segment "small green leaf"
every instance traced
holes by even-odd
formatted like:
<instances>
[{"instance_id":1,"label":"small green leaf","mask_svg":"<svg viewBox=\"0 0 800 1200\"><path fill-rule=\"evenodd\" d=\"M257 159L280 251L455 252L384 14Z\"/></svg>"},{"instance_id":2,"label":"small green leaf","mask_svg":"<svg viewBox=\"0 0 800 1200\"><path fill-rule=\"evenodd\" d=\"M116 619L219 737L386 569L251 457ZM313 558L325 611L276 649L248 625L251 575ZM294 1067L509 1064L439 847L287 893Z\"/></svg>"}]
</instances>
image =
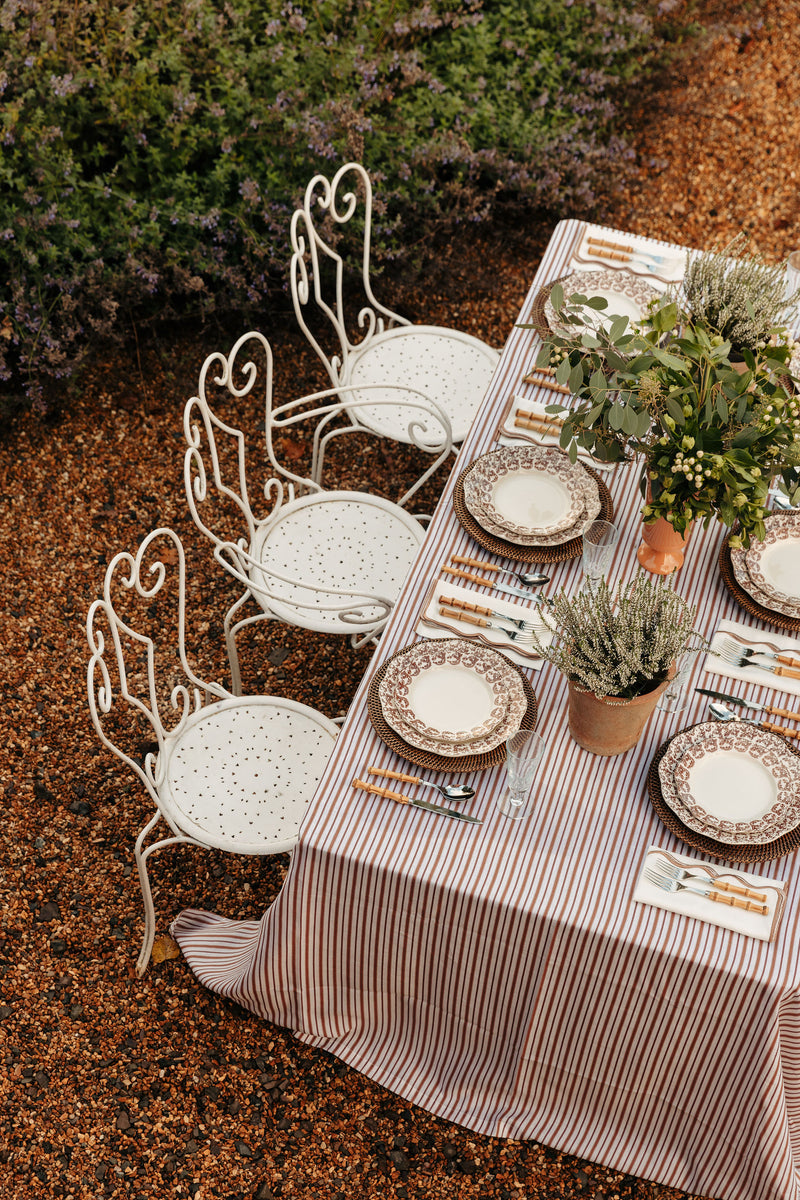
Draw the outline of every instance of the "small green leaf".
<instances>
[{"instance_id":1,"label":"small green leaf","mask_svg":"<svg viewBox=\"0 0 800 1200\"><path fill-rule=\"evenodd\" d=\"M724 397L721 393L718 392L715 401L715 405L717 413L721 421L726 422L728 421L728 406Z\"/></svg>"},{"instance_id":2,"label":"small green leaf","mask_svg":"<svg viewBox=\"0 0 800 1200\"><path fill-rule=\"evenodd\" d=\"M584 378L583 365L579 362L568 374L566 382L572 394L576 394L584 387Z\"/></svg>"},{"instance_id":3,"label":"small green leaf","mask_svg":"<svg viewBox=\"0 0 800 1200\"><path fill-rule=\"evenodd\" d=\"M616 402L611 405L609 416L609 425L613 430L618 431L623 427L624 416L625 410L621 404Z\"/></svg>"},{"instance_id":4,"label":"small green leaf","mask_svg":"<svg viewBox=\"0 0 800 1200\"><path fill-rule=\"evenodd\" d=\"M666 408L670 415L679 426L684 426L686 419L684 415L682 406L669 395L666 400Z\"/></svg>"},{"instance_id":5,"label":"small green leaf","mask_svg":"<svg viewBox=\"0 0 800 1200\"><path fill-rule=\"evenodd\" d=\"M558 365L555 375L556 382L562 385L566 385L573 369L571 366L569 358L564 358ZM576 369L582 374L582 369L579 363Z\"/></svg>"}]
</instances>

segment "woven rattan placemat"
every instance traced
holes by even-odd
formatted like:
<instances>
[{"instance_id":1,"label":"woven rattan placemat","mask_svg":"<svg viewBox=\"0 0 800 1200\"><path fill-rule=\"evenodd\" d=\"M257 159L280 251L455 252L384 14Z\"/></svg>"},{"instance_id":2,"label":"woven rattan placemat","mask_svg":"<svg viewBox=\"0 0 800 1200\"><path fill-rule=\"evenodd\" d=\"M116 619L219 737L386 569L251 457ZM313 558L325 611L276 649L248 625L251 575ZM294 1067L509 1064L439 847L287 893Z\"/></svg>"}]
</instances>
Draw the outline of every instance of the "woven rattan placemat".
<instances>
[{"instance_id":1,"label":"woven rattan placemat","mask_svg":"<svg viewBox=\"0 0 800 1200\"><path fill-rule=\"evenodd\" d=\"M563 284L573 272L569 272L568 274L551 281L544 285L538 292L533 301L528 320L544 340L548 339L552 333L545 316L545 305L555 284L559 283Z\"/></svg>"},{"instance_id":2,"label":"woven rattan placemat","mask_svg":"<svg viewBox=\"0 0 800 1200\"><path fill-rule=\"evenodd\" d=\"M723 542L719 553L718 564L722 581L740 605L749 613L767 624L792 632L800 632L800 620L763 606L753 599L742 587L734 575L729 544L730 533Z\"/></svg>"},{"instance_id":3,"label":"woven rattan placemat","mask_svg":"<svg viewBox=\"0 0 800 1200\"><path fill-rule=\"evenodd\" d=\"M460 474L454 486L453 499L454 512L462 527L485 549L496 555L522 562L541 563L562 561L581 556L583 539L579 536L561 544L550 546L522 546L500 538L484 530L468 510L464 501L464 480L474 465L473 462ZM614 507L608 487L597 473L585 464L581 464L598 484L601 508L597 519L613 520Z\"/></svg>"},{"instance_id":4,"label":"woven rattan placemat","mask_svg":"<svg viewBox=\"0 0 800 1200\"><path fill-rule=\"evenodd\" d=\"M660 762L673 739L671 738L662 744L653 759L647 777L648 794L652 805L659 818L667 828L689 846L729 862L743 863L765 861L779 858L794 851L800 844L800 824L793 830L772 842L758 845L735 845L719 842L689 829L668 806L663 797L658 769ZM800 767L800 753L787 742L789 749L798 756L798 767ZM687 732L682 730L677 733Z\"/></svg>"},{"instance_id":5,"label":"woven rattan placemat","mask_svg":"<svg viewBox=\"0 0 800 1200\"><path fill-rule=\"evenodd\" d=\"M379 737L398 755L417 766L427 769L457 771L462 773L487 769L505 762L505 741L494 749L485 753L455 757L439 755L420 749L403 740L385 720L380 703L379 686L391 662L412 650L416 643L397 652L378 668L369 686L367 702L369 718ZM506 660L511 668L519 673L527 703L527 709L520 723L521 729L534 729L537 721L538 705L534 690L528 679L516 665Z\"/></svg>"}]
</instances>

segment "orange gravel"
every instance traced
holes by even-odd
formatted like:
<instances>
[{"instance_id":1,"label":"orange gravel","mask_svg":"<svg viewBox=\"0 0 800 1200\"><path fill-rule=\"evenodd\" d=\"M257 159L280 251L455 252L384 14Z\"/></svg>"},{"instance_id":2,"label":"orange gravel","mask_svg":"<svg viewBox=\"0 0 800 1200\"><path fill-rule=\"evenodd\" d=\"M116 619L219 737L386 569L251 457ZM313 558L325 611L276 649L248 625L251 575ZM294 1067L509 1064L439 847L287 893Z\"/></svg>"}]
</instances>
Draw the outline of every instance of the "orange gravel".
<instances>
[{"instance_id":1,"label":"orange gravel","mask_svg":"<svg viewBox=\"0 0 800 1200\"><path fill-rule=\"evenodd\" d=\"M0 1138L0 1200L103 1197L243 1200L293 1197L328 1200L553 1200L679 1200L680 1193L532 1144L482 1138L418 1110L340 1063L199 987L180 957L153 964L141 982L132 974L142 932L141 900L132 857L133 839L149 813L139 784L100 746L89 723L85 693L85 615L110 557L158 524L170 524L186 536L193 578L192 599L200 671L225 679L220 620L233 594L188 522L183 494L181 413L206 352L230 345L232 331L161 332L139 351L97 362L61 419L45 427L24 416L6 430L0 462L0 527L4 589L1 722L4 740L2 850L4 900L0 933L3 1134ZM639 98L627 121L638 156L604 213L560 213L601 218L618 227L702 247L726 241L743 227L764 255L775 261L800 245L800 38L796 0L772 0L767 4L700 4L706 37ZM416 285L396 289L404 308L418 321L458 325L502 346L553 226L540 221L521 231L463 236ZM245 687L280 692L335 713L345 708L370 655L344 643L272 624L242 641ZM237 859L186 848L150 859L160 930L185 906L210 907L234 917L257 918L279 889L286 861ZM277 351L279 395L298 394L325 383L297 337L282 319L268 329ZM365 471L393 473L392 452L365 459ZM247 416L254 429L259 416L256 403Z\"/></svg>"}]
</instances>

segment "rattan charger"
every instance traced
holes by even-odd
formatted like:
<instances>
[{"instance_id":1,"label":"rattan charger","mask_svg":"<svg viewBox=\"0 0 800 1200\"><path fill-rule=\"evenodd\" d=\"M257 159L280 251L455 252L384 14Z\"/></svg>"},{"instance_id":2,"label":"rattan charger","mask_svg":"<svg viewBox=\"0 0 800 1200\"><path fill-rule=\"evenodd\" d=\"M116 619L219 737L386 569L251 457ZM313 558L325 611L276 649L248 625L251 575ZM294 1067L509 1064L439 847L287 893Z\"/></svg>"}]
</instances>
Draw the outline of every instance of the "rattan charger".
<instances>
[{"instance_id":1,"label":"rattan charger","mask_svg":"<svg viewBox=\"0 0 800 1200\"><path fill-rule=\"evenodd\" d=\"M379 688L389 666L396 658L411 651L417 643L399 650L378 668L369 685L367 700L368 715L374 729L383 742L401 757L419 767L426 769L465 772L485 770L505 762L505 740L489 752L454 757L435 754L408 743L390 726L384 717L380 700ZM520 722L520 728L533 730L536 725L538 713L538 703L533 687L525 675L516 665L507 660L510 666L519 674L527 703L527 708Z\"/></svg>"},{"instance_id":2,"label":"rattan charger","mask_svg":"<svg viewBox=\"0 0 800 1200\"><path fill-rule=\"evenodd\" d=\"M559 544L547 546L523 546L501 538L484 530L466 506L464 496L464 481L474 464L470 463L461 473L454 486L453 497L453 508L459 523L481 547L498 556L522 562L541 563L565 561L580 556L583 548L581 535ZM581 464L599 486L600 510L596 519L613 520L614 508L609 489L597 472L585 465Z\"/></svg>"},{"instance_id":3,"label":"rattan charger","mask_svg":"<svg viewBox=\"0 0 800 1200\"><path fill-rule=\"evenodd\" d=\"M660 746L651 763L647 778L647 785L650 802L659 818L668 829L689 846L704 853L712 855L727 862L740 863L770 861L791 853L800 845L800 823L792 830L769 843L752 845L735 845L724 843L698 833L686 826L667 804L663 797L659 772L659 765L673 738L669 738ZM790 743L786 742L790 750L797 755L800 769L800 753ZM673 737L687 731L681 729Z\"/></svg>"}]
</instances>

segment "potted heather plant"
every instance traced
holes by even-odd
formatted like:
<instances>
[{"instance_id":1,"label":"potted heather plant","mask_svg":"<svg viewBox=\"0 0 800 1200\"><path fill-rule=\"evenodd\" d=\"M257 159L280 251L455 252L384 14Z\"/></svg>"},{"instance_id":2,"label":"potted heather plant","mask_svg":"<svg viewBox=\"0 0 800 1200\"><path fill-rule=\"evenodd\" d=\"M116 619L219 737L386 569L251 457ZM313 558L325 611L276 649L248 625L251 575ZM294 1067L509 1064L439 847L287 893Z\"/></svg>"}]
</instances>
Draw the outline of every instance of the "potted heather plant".
<instances>
[{"instance_id":1,"label":"potted heather plant","mask_svg":"<svg viewBox=\"0 0 800 1200\"><path fill-rule=\"evenodd\" d=\"M741 232L725 247L687 257L687 265L682 285L683 295L694 324L730 343L732 360L743 361L746 350L754 354L776 340L787 340L783 327L786 308L800 300L800 291L787 299L784 295L785 283L785 264L769 265L756 255L744 253L748 237Z\"/></svg>"},{"instance_id":2,"label":"potted heather plant","mask_svg":"<svg viewBox=\"0 0 800 1200\"><path fill-rule=\"evenodd\" d=\"M534 633L540 654L567 677L569 689L569 731L578 745L597 755L609 756L625 752L637 743L683 652L707 649L707 643L693 628L695 609L665 583L641 574L626 584L621 584L613 598L605 579L592 590L583 590L571 598L563 590L554 596L548 614L557 633L550 645L542 645Z\"/></svg>"}]
</instances>

